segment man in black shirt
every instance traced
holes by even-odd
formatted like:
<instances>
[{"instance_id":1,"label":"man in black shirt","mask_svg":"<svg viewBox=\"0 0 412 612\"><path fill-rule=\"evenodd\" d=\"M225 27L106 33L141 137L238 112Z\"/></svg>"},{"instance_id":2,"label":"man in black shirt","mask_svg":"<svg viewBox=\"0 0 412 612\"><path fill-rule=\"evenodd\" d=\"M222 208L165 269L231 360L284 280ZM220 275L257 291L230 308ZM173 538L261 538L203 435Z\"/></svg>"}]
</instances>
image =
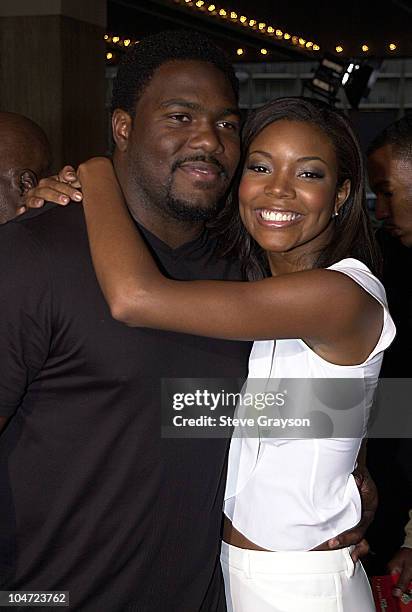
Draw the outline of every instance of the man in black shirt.
<instances>
[{"instance_id":1,"label":"man in black shirt","mask_svg":"<svg viewBox=\"0 0 412 612\"><path fill-rule=\"evenodd\" d=\"M113 320L96 281L90 257L82 207L72 203L67 208L51 207L31 213L2 227L0 242L0 324L2 343L0 367L0 415L9 421L0 439L0 588L12 590L70 590L71 609L94 612L189 612L226 610L218 555L228 439L160 439L160 382L162 377L225 378L245 377L250 344L225 341L127 327ZM132 215L165 273L176 279L241 279L238 263L216 258L204 222L216 214L216 207L228 189L239 159L239 119L237 107L237 82L232 68L217 49L201 36L159 35L135 47L120 68L113 96L114 163Z\"/></svg>"}]
</instances>

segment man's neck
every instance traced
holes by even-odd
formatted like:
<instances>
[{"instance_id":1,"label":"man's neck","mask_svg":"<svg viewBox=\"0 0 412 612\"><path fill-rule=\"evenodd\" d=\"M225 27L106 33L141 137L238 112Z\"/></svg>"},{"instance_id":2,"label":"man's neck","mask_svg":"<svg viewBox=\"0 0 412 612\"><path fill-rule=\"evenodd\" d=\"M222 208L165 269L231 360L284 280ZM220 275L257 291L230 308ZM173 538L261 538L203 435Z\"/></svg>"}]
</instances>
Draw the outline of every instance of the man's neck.
<instances>
[{"instance_id":1,"label":"man's neck","mask_svg":"<svg viewBox=\"0 0 412 612\"><path fill-rule=\"evenodd\" d=\"M114 158L114 167L125 198L126 204L133 219L158 238L173 249L177 248L196 239L201 234L204 229L204 222L183 222L168 216L166 212L159 210L155 205L151 206L135 193L129 186L128 182L123 174L121 166L117 164Z\"/></svg>"},{"instance_id":2,"label":"man's neck","mask_svg":"<svg viewBox=\"0 0 412 612\"><path fill-rule=\"evenodd\" d=\"M184 244L196 239L202 232L204 228L204 224L200 222L195 224L193 223L182 223L164 214L158 214L157 211L149 210L143 207L135 206L129 204L130 200L127 199L127 204L132 217L141 225L170 247L176 249Z\"/></svg>"}]
</instances>

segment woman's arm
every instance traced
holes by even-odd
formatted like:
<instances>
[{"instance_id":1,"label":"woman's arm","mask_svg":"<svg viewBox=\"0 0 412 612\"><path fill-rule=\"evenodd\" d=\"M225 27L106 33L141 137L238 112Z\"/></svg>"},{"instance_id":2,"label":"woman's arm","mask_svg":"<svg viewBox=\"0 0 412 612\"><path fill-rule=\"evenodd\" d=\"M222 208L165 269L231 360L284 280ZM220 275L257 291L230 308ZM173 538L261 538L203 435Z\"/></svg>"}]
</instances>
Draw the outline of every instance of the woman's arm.
<instances>
[{"instance_id":1,"label":"woman's arm","mask_svg":"<svg viewBox=\"0 0 412 612\"><path fill-rule=\"evenodd\" d=\"M110 161L103 158L96 158L79 167L79 178L82 184L85 213L93 260L97 276L113 316L131 326L149 327L220 338L243 339L303 338L315 344L327 345L342 341L342 337L350 337L355 343L355 353L366 356L377 342L382 324L382 309L377 302L348 277L338 272L318 269L290 274L255 282L196 281L176 281L167 279L161 274L136 229L127 210Z\"/></svg>"}]
</instances>

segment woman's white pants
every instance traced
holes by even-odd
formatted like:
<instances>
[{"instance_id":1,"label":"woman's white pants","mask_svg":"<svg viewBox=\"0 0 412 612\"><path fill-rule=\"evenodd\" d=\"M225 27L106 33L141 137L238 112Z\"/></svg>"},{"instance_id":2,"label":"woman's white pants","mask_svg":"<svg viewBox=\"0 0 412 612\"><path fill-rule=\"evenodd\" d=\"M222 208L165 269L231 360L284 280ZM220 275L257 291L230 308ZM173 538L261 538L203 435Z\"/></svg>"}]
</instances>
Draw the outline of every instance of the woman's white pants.
<instances>
[{"instance_id":1,"label":"woman's white pants","mask_svg":"<svg viewBox=\"0 0 412 612\"><path fill-rule=\"evenodd\" d=\"M359 561L354 565L348 548L332 551L288 552L273 552L246 550L238 548L223 542L221 556L228 612L374 612L375 608L369 583L363 567Z\"/></svg>"}]
</instances>

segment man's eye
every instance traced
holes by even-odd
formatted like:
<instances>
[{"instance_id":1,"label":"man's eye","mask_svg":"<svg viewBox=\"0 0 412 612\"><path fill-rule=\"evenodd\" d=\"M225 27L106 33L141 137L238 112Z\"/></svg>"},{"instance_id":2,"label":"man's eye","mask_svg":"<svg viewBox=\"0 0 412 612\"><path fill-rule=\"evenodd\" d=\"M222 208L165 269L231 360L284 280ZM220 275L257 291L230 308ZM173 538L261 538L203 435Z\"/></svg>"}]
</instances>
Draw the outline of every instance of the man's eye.
<instances>
[{"instance_id":1,"label":"man's eye","mask_svg":"<svg viewBox=\"0 0 412 612\"><path fill-rule=\"evenodd\" d=\"M239 127L237 123L235 123L228 121L222 121L218 123L219 126L229 130L238 131Z\"/></svg>"},{"instance_id":2,"label":"man's eye","mask_svg":"<svg viewBox=\"0 0 412 612\"><path fill-rule=\"evenodd\" d=\"M383 192L384 197L389 198L391 198L393 196L393 192L388 191L384 191L386 192Z\"/></svg>"},{"instance_id":3,"label":"man's eye","mask_svg":"<svg viewBox=\"0 0 412 612\"><path fill-rule=\"evenodd\" d=\"M169 116L170 118L175 120L179 122L189 122L190 120L190 116L186 114L176 113L174 114Z\"/></svg>"}]
</instances>

